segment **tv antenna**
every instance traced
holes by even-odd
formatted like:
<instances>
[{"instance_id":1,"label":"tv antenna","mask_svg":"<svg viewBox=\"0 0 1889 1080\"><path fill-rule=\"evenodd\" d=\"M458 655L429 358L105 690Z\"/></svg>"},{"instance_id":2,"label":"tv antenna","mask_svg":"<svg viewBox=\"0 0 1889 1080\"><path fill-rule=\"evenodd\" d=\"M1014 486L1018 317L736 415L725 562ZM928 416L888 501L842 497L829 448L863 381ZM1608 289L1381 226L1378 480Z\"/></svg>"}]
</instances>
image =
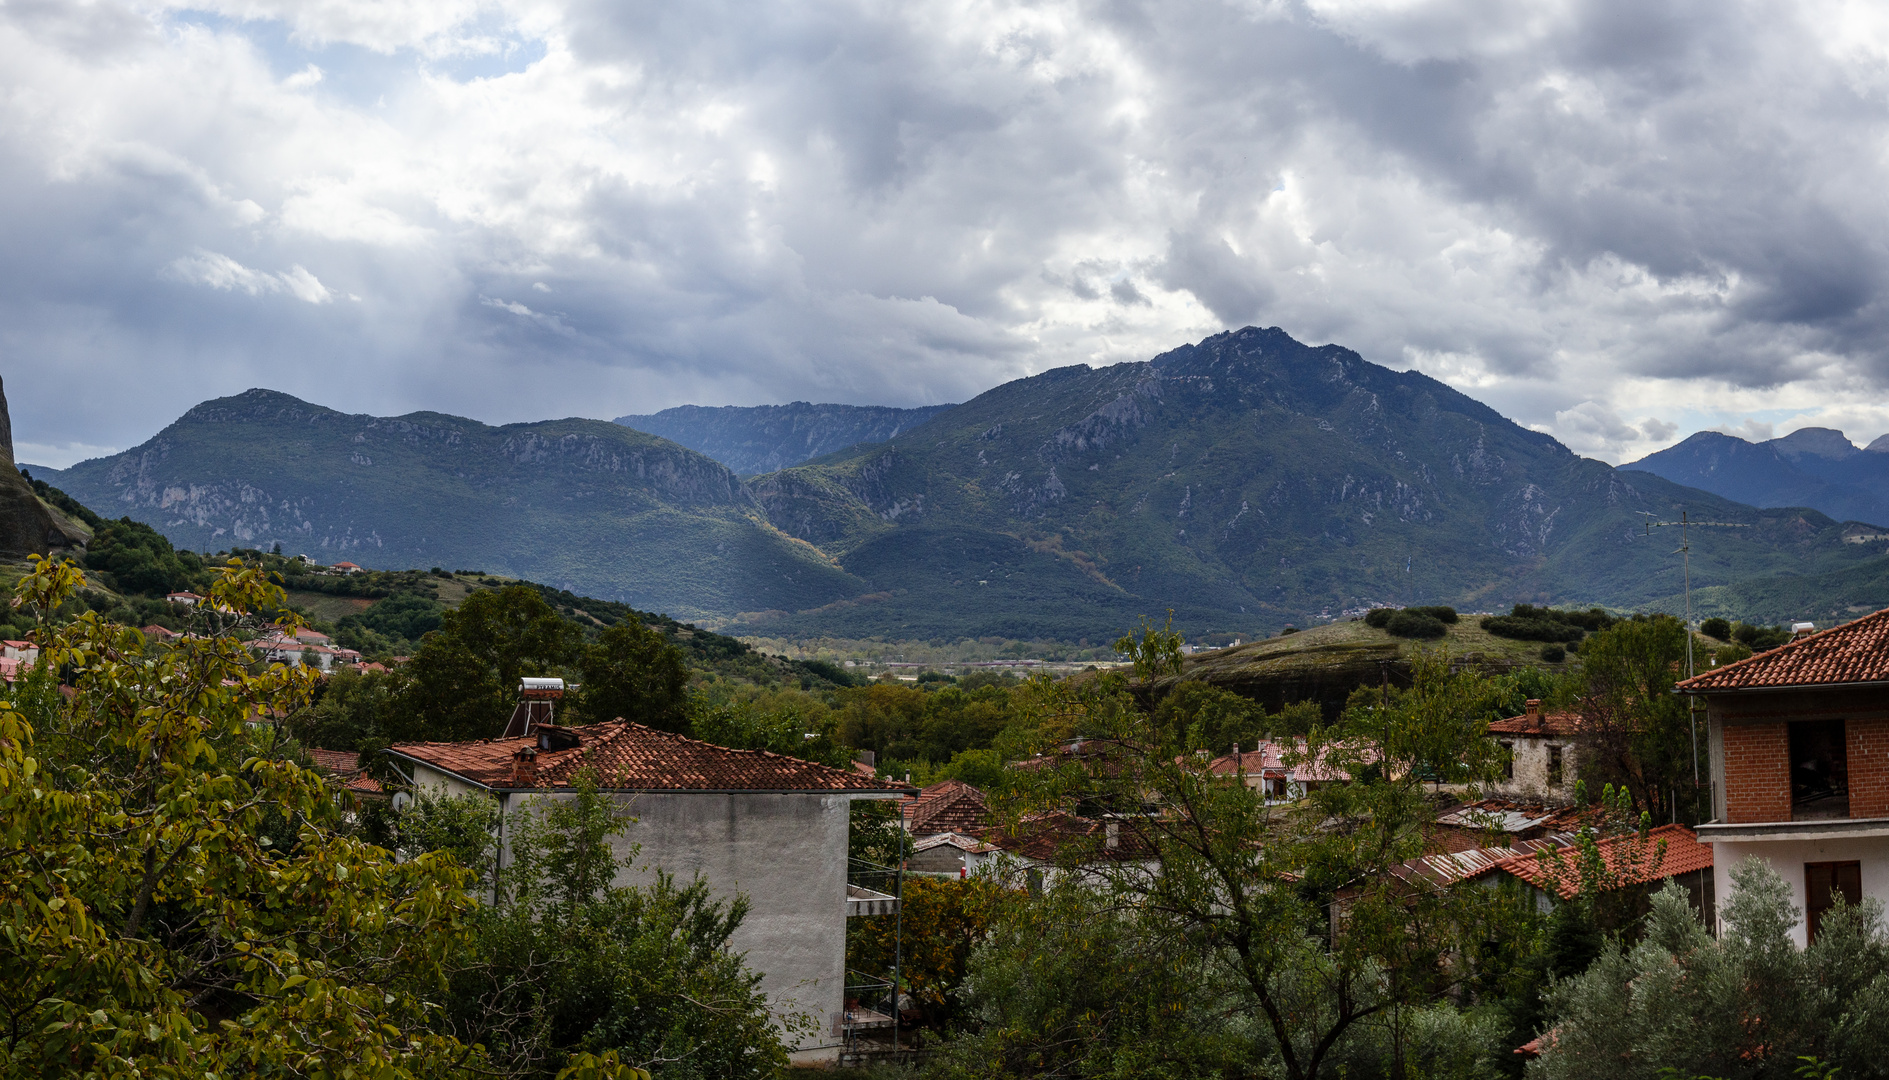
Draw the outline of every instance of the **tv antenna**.
<instances>
[{"instance_id":1,"label":"tv antenna","mask_svg":"<svg viewBox=\"0 0 1889 1080\"><path fill-rule=\"evenodd\" d=\"M1654 514L1642 511L1646 533L1649 537L1655 527L1681 527L1682 544L1675 552L1683 555L1687 678L1694 676L1694 662L1693 623L1690 596L1689 554L1690 550L1689 531L1691 527L1711 527L1744 528L1749 524L1708 521L1691 522L1687 511L1682 511L1679 521L1659 521ZM1696 788L1699 782L1696 712L1691 708L1693 699L1689 696L1689 717L1691 721L1692 751Z\"/></svg>"}]
</instances>

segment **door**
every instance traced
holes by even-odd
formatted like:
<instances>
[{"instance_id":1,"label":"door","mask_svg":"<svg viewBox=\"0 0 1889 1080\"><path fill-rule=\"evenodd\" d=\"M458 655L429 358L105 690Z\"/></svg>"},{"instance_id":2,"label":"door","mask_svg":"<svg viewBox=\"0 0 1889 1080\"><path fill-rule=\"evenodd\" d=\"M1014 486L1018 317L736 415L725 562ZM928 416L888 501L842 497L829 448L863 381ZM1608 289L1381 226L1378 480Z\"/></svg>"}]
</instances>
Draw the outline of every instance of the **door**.
<instances>
[{"instance_id":1,"label":"door","mask_svg":"<svg viewBox=\"0 0 1889 1080\"><path fill-rule=\"evenodd\" d=\"M1847 905L1855 905L1861 902L1860 861L1806 863L1806 913L1808 940L1815 941L1823 914L1834 906L1839 895Z\"/></svg>"}]
</instances>

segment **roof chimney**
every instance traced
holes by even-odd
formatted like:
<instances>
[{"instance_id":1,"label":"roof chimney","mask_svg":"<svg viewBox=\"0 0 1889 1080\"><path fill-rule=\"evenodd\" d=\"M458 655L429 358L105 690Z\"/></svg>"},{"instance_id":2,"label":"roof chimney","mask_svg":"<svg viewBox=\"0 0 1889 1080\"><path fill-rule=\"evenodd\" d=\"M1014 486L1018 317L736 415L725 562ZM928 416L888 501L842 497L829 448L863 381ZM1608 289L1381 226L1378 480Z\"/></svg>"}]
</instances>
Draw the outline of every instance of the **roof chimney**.
<instances>
[{"instance_id":1,"label":"roof chimney","mask_svg":"<svg viewBox=\"0 0 1889 1080\"><path fill-rule=\"evenodd\" d=\"M1540 711L1541 699L1528 699L1525 703L1525 715L1528 726L1539 727L1541 722Z\"/></svg>"},{"instance_id":2,"label":"roof chimney","mask_svg":"<svg viewBox=\"0 0 1889 1080\"><path fill-rule=\"evenodd\" d=\"M513 754L514 763L512 781L512 787L528 788L536 786L536 758L539 750L534 746L526 746Z\"/></svg>"}]
</instances>

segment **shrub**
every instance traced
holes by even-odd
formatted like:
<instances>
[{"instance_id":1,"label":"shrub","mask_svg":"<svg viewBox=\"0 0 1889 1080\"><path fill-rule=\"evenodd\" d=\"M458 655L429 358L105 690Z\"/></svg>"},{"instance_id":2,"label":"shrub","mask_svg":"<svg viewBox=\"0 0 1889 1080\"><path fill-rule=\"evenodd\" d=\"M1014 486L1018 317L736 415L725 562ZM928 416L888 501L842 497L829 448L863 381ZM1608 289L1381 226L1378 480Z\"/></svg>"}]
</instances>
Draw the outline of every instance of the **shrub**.
<instances>
[{"instance_id":1,"label":"shrub","mask_svg":"<svg viewBox=\"0 0 1889 1080\"><path fill-rule=\"evenodd\" d=\"M1763 627L1739 622L1733 626L1731 633L1732 638L1755 652L1762 652L1790 642L1791 634L1784 626Z\"/></svg>"},{"instance_id":2,"label":"shrub","mask_svg":"<svg viewBox=\"0 0 1889 1080\"><path fill-rule=\"evenodd\" d=\"M1705 619L1699 626L1700 632L1707 636L1720 641L1730 641L1732 633L1732 625L1727 619L1717 617Z\"/></svg>"},{"instance_id":3,"label":"shrub","mask_svg":"<svg viewBox=\"0 0 1889 1080\"><path fill-rule=\"evenodd\" d=\"M1460 619L1454 607L1444 606L1405 607L1406 612L1428 616L1446 624L1456 624Z\"/></svg>"},{"instance_id":4,"label":"shrub","mask_svg":"<svg viewBox=\"0 0 1889 1080\"><path fill-rule=\"evenodd\" d=\"M1551 643L1543 646L1540 652L1540 657L1544 662L1553 663L1559 663L1564 661L1567 655L1565 647L1558 643Z\"/></svg>"},{"instance_id":5,"label":"shrub","mask_svg":"<svg viewBox=\"0 0 1889 1080\"><path fill-rule=\"evenodd\" d=\"M1397 613L1390 618L1384 627L1387 632L1394 636L1418 639L1433 639L1445 636L1447 629L1443 621L1430 615L1408 609Z\"/></svg>"},{"instance_id":6,"label":"shrub","mask_svg":"<svg viewBox=\"0 0 1889 1080\"><path fill-rule=\"evenodd\" d=\"M1373 609L1368 612L1364 618L1366 625L1380 629L1385 628L1391 617L1398 613L1397 609L1386 607Z\"/></svg>"}]
</instances>

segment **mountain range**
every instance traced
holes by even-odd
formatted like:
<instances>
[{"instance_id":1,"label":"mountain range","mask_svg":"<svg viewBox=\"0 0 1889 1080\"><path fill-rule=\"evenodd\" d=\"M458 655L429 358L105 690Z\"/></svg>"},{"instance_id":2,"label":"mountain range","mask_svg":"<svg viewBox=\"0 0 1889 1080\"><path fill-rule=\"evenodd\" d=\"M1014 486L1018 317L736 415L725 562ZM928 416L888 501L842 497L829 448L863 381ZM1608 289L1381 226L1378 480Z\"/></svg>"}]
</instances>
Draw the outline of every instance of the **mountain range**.
<instances>
[{"instance_id":1,"label":"mountain range","mask_svg":"<svg viewBox=\"0 0 1889 1080\"><path fill-rule=\"evenodd\" d=\"M900 408L794 402L786 405L745 407L679 406L648 415L627 415L613 422L667 439L711 457L742 476L778 470L863 443L881 443L955 406L949 404L906 409Z\"/></svg>"},{"instance_id":2,"label":"mountain range","mask_svg":"<svg viewBox=\"0 0 1889 1080\"><path fill-rule=\"evenodd\" d=\"M575 419L495 427L431 412L393 418L343 414L262 389L202 404L132 451L38 474L100 511L143 519L191 549L273 545L379 567L442 565L513 574L750 634L959 640L966 636L1105 641L1143 616L1173 614L1191 636L1260 633L1377 604L1442 603L1485 611L1520 601L1640 606L1679 592L1680 568L1668 537L1648 537L1641 514L1737 521L1751 526L1694 542L1693 584L1708 588L1778 574L1843 574L1875 565L1885 547L1815 509L1757 509L1656 476L1586 459L1425 375L1382 368L1337 345L1304 346L1280 330L1247 327L1137 363L1062 368L1005 384L872 443L852 436L902 426L896 414L881 428L829 424L846 448L752 477L695 449L619 424ZM809 434L825 406L793 406L778 414L669 410L678 433L748 464L831 446Z\"/></svg>"},{"instance_id":3,"label":"mountain range","mask_svg":"<svg viewBox=\"0 0 1889 1080\"><path fill-rule=\"evenodd\" d=\"M1840 430L1812 427L1798 430L1786 436L1756 443L1714 431L1697 432L1680 443L1620 468L1648 473L1758 507L1811 507L1839 520L1889 523L1889 435L1881 436L1864 448L1857 448Z\"/></svg>"}]
</instances>

